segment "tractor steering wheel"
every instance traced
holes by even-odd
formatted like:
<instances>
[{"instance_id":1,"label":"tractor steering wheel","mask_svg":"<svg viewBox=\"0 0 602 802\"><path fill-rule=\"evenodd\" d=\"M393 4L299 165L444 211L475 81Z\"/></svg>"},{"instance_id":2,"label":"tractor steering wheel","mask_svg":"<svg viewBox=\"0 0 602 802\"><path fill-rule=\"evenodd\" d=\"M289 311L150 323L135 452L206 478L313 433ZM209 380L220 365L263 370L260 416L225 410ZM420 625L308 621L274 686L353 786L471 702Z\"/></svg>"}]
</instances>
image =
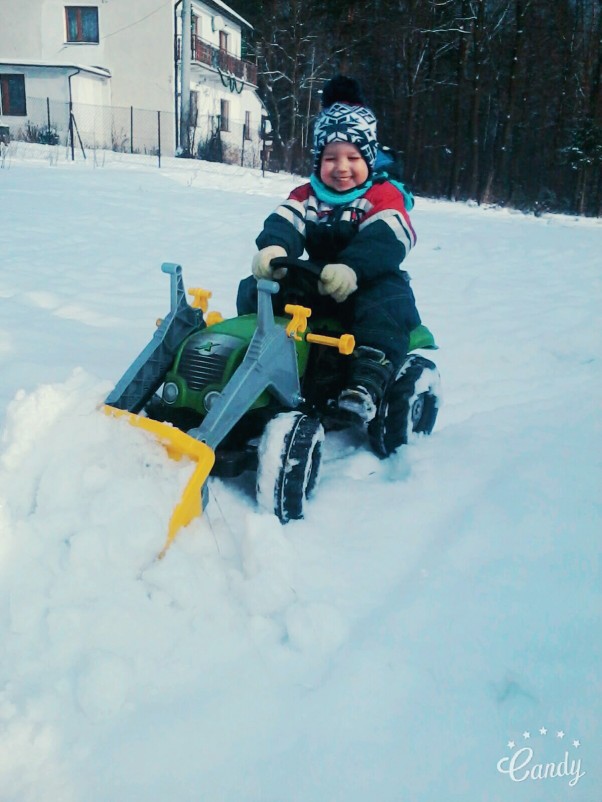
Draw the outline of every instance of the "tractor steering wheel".
<instances>
[{"instance_id":1,"label":"tractor steering wheel","mask_svg":"<svg viewBox=\"0 0 602 802\"><path fill-rule=\"evenodd\" d=\"M283 307L288 303L307 305L309 298L318 296L318 282L321 274L322 268L309 260L301 259L288 256L284 257L277 257L271 260L271 266L275 268L288 268L288 273L279 281L280 287L277 304Z\"/></svg>"},{"instance_id":2,"label":"tractor steering wheel","mask_svg":"<svg viewBox=\"0 0 602 802\"><path fill-rule=\"evenodd\" d=\"M270 265L275 268L292 268L294 271L301 270L319 279L319 278L323 269L309 260L286 256L282 257L277 257L271 260Z\"/></svg>"}]
</instances>

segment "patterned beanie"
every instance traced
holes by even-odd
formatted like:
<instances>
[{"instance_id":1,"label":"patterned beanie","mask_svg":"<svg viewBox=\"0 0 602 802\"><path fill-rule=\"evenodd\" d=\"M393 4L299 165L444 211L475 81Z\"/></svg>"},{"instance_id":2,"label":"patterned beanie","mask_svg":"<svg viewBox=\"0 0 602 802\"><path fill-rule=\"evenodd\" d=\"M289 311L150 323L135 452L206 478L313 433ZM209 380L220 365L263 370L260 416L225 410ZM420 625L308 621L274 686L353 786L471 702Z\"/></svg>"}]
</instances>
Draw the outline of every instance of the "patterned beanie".
<instances>
[{"instance_id":1,"label":"patterned beanie","mask_svg":"<svg viewBox=\"0 0 602 802\"><path fill-rule=\"evenodd\" d=\"M337 76L327 83L323 91L322 101L323 109L315 121L313 137L314 149L314 172L319 175L322 154L326 145L333 142L348 142L357 146L371 173L377 155L377 121L371 110L365 106L357 81L343 76Z\"/></svg>"}]
</instances>

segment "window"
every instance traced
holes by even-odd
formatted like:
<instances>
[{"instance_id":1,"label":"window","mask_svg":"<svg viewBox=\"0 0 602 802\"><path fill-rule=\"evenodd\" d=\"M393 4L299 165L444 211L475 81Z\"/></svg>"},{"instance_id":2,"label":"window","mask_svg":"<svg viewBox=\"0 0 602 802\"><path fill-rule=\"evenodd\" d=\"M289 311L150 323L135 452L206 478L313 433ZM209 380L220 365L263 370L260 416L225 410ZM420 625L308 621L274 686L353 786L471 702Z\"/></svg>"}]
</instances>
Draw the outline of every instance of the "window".
<instances>
[{"instance_id":1,"label":"window","mask_svg":"<svg viewBox=\"0 0 602 802\"><path fill-rule=\"evenodd\" d=\"M66 22L66 41L73 43L99 43L98 13L98 8L91 6L65 6Z\"/></svg>"},{"instance_id":2,"label":"window","mask_svg":"<svg viewBox=\"0 0 602 802\"><path fill-rule=\"evenodd\" d=\"M219 30L219 47L220 51L224 52L228 52L228 44L229 36L227 32L223 30Z\"/></svg>"},{"instance_id":3,"label":"window","mask_svg":"<svg viewBox=\"0 0 602 802\"><path fill-rule=\"evenodd\" d=\"M244 135L244 140L251 140L251 111L245 111Z\"/></svg>"},{"instance_id":4,"label":"window","mask_svg":"<svg viewBox=\"0 0 602 802\"><path fill-rule=\"evenodd\" d=\"M222 99L221 102L220 127L220 131L227 132L230 130L229 125L229 113L230 101Z\"/></svg>"},{"instance_id":5,"label":"window","mask_svg":"<svg viewBox=\"0 0 602 802\"><path fill-rule=\"evenodd\" d=\"M20 74L0 74L0 114L7 116L26 116L25 76Z\"/></svg>"}]
</instances>

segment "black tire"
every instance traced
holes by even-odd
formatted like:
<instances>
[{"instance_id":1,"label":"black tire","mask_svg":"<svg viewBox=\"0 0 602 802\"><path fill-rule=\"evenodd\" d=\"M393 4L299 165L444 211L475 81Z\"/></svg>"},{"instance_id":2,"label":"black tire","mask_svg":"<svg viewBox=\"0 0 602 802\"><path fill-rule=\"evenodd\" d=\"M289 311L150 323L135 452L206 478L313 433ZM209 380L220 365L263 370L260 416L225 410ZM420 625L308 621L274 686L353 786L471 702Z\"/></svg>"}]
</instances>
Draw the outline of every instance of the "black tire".
<instances>
[{"instance_id":1,"label":"black tire","mask_svg":"<svg viewBox=\"0 0 602 802\"><path fill-rule=\"evenodd\" d=\"M438 370L433 362L416 354L411 354L386 389L375 418L369 425L368 432L371 446L378 457L385 458L407 443L412 434L429 435L434 428L440 403L439 385L440 381Z\"/></svg>"},{"instance_id":2,"label":"black tire","mask_svg":"<svg viewBox=\"0 0 602 802\"><path fill-rule=\"evenodd\" d=\"M303 518L307 499L311 496L317 484L320 471L324 430L320 421L297 410L277 415L267 424L258 448L257 495L258 503L275 514L282 523Z\"/></svg>"}]
</instances>

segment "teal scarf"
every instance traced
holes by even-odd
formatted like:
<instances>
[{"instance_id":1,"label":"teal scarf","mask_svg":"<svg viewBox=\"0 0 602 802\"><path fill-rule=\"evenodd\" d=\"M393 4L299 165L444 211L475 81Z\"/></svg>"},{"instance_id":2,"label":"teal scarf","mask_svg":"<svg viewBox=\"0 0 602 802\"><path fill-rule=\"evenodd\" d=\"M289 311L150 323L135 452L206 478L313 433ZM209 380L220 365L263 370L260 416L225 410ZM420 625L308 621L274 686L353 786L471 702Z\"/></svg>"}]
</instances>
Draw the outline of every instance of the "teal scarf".
<instances>
[{"instance_id":1,"label":"teal scarf","mask_svg":"<svg viewBox=\"0 0 602 802\"><path fill-rule=\"evenodd\" d=\"M310 182L317 198L321 201L333 206L344 205L351 202L362 195L374 184L371 178L359 187L342 193L329 188L314 174L310 178ZM407 210L411 211L414 206L414 196L402 183L394 179L388 177L387 172L377 173L376 178L381 180L387 180L392 184L401 192L404 197L405 205Z\"/></svg>"},{"instance_id":2,"label":"teal scarf","mask_svg":"<svg viewBox=\"0 0 602 802\"><path fill-rule=\"evenodd\" d=\"M347 204L360 197L372 186L372 181L368 180L359 187L345 192L338 192L328 187L314 174L310 178L310 183L318 199L319 200L333 206L343 205Z\"/></svg>"}]
</instances>

